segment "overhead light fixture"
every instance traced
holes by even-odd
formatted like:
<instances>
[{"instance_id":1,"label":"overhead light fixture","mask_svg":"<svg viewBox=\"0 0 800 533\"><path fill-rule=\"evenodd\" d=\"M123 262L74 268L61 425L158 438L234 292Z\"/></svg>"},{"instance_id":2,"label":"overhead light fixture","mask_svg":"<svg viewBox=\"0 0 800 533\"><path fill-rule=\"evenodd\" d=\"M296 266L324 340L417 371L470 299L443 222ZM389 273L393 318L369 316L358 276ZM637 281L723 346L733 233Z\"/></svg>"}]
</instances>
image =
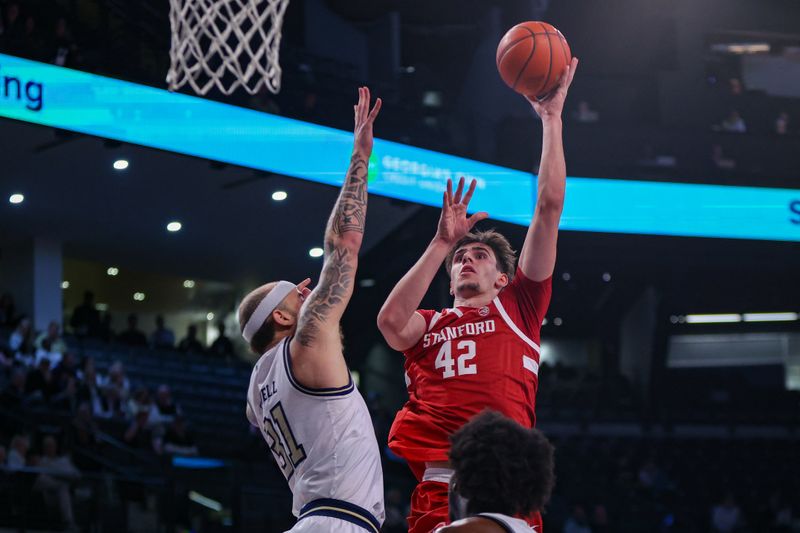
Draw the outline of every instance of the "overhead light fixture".
<instances>
[{"instance_id":1,"label":"overhead light fixture","mask_svg":"<svg viewBox=\"0 0 800 533\"><path fill-rule=\"evenodd\" d=\"M555 326L559 326L563 324L563 320L559 317L555 317L557 318L554 318L553 322Z\"/></svg>"},{"instance_id":2,"label":"overhead light fixture","mask_svg":"<svg viewBox=\"0 0 800 533\"><path fill-rule=\"evenodd\" d=\"M109 306L108 305L107 303L96 303L95 305L95 309L99 311L105 312L107 311Z\"/></svg>"},{"instance_id":3,"label":"overhead light fixture","mask_svg":"<svg viewBox=\"0 0 800 533\"><path fill-rule=\"evenodd\" d=\"M571 277L571 274L568 272L564 272L562 275L562 279L565 281L570 281Z\"/></svg>"},{"instance_id":4,"label":"overhead light fixture","mask_svg":"<svg viewBox=\"0 0 800 533\"><path fill-rule=\"evenodd\" d=\"M183 281L183 287L186 288L194 288L195 286L195 281L190 279L188 279Z\"/></svg>"},{"instance_id":5,"label":"overhead light fixture","mask_svg":"<svg viewBox=\"0 0 800 533\"><path fill-rule=\"evenodd\" d=\"M690 314L685 316L686 323L693 324L726 323L737 323L742 321L742 315L731 313L725 314Z\"/></svg>"},{"instance_id":6,"label":"overhead light fixture","mask_svg":"<svg viewBox=\"0 0 800 533\"><path fill-rule=\"evenodd\" d=\"M711 45L711 49L715 52L728 53L740 55L746 54L769 53L771 49L770 44L766 42L746 42L742 43L718 43Z\"/></svg>"},{"instance_id":7,"label":"overhead light fixture","mask_svg":"<svg viewBox=\"0 0 800 533\"><path fill-rule=\"evenodd\" d=\"M316 258L321 257L324 253L323 249L319 247L315 247L310 249L308 253L311 257Z\"/></svg>"},{"instance_id":8,"label":"overhead light fixture","mask_svg":"<svg viewBox=\"0 0 800 533\"><path fill-rule=\"evenodd\" d=\"M771 312L769 313L747 313L743 314L743 320L746 322L770 322L797 321L800 316L797 312Z\"/></svg>"},{"instance_id":9,"label":"overhead light fixture","mask_svg":"<svg viewBox=\"0 0 800 533\"><path fill-rule=\"evenodd\" d=\"M119 272L119 269L116 267L109 267L107 270L107 275L112 276L117 276Z\"/></svg>"},{"instance_id":10,"label":"overhead light fixture","mask_svg":"<svg viewBox=\"0 0 800 533\"><path fill-rule=\"evenodd\" d=\"M176 221L172 221L167 224L167 230L170 232L177 232L181 230L182 226L181 222Z\"/></svg>"},{"instance_id":11,"label":"overhead light fixture","mask_svg":"<svg viewBox=\"0 0 800 533\"><path fill-rule=\"evenodd\" d=\"M141 292L135 292L133 295L133 299L136 301L144 301L145 299L145 293Z\"/></svg>"},{"instance_id":12,"label":"overhead light fixture","mask_svg":"<svg viewBox=\"0 0 800 533\"><path fill-rule=\"evenodd\" d=\"M14 193L16 194L12 194L9 198L9 202L12 204L19 204L23 202L24 200L24 195L20 193Z\"/></svg>"},{"instance_id":13,"label":"overhead light fixture","mask_svg":"<svg viewBox=\"0 0 800 533\"><path fill-rule=\"evenodd\" d=\"M208 312L206 316L207 321L213 321L215 316L213 312Z\"/></svg>"},{"instance_id":14,"label":"overhead light fixture","mask_svg":"<svg viewBox=\"0 0 800 533\"><path fill-rule=\"evenodd\" d=\"M272 199L276 201L281 201L285 200L288 196L288 194L284 191L279 190L272 193Z\"/></svg>"},{"instance_id":15,"label":"overhead light fixture","mask_svg":"<svg viewBox=\"0 0 800 533\"><path fill-rule=\"evenodd\" d=\"M114 160L113 167L115 170L124 170L128 168L130 163L126 160L124 159L120 159L115 161Z\"/></svg>"},{"instance_id":16,"label":"overhead light fixture","mask_svg":"<svg viewBox=\"0 0 800 533\"><path fill-rule=\"evenodd\" d=\"M374 287L376 283L375 279L369 278L364 278L366 279L361 279L359 282L359 286L363 288L367 288Z\"/></svg>"},{"instance_id":17,"label":"overhead light fixture","mask_svg":"<svg viewBox=\"0 0 800 533\"><path fill-rule=\"evenodd\" d=\"M610 282L612 278L610 273L606 272L605 271L602 275L602 280L605 282Z\"/></svg>"},{"instance_id":18,"label":"overhead light fixture","mask_svg":"<svg viewBox=\"0 0 800 533\"><path fill-rule=\"evenodd\" d=\"M70 282L65 280L63 282L62 280L61 287L63 289L68 289L70 286Z\"/></svg>"}]
</instances>

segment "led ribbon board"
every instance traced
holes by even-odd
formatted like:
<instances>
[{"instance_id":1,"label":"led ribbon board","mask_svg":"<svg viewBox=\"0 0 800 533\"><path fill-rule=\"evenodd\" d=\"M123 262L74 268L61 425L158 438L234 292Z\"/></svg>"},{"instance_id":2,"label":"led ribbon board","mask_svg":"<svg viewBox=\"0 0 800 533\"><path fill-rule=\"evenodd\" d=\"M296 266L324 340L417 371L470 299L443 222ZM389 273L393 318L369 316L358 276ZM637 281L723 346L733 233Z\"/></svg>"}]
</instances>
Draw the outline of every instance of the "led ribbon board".
<instances>
[{"instance_id":1,"label":"led ribbon board","mask_svg":"<svg viewBox=\"0 0 800 533\"><path fill-rule=\"evenodd\" d=\"M342 184L352 145L352 133L135 84L0 54L0 116L257 169L333 185ZM800 190L737 187L569 177L561 228L565 230L793 241L800 241ZM493 219L528 225L535 205L535 178L527 173L387 141L376 139L369 170L370 192L438 207L447 178L478 178L478 189L470 207L488 212Z\"/></svg>"}]
</instances>

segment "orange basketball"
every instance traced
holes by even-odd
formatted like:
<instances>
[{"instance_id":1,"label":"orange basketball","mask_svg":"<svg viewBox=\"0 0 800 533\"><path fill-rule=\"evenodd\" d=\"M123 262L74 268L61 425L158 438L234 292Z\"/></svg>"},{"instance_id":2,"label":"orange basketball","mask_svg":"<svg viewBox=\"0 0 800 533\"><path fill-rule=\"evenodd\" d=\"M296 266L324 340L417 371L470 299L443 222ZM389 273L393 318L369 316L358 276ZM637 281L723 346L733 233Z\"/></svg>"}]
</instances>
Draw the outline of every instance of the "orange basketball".
<instances>
[{"instance_id":1,"label":"orange basketball","mask_svg":"<svg viewBox=\"0 0 800 533\"><path fill-rule=\"evenodd\" d=\"M518 93L540 98L546 95L555 87L571 60L570 47L561 32L547 22L531 21L518 24L510 29L500 41L496 54L496 64L501 77L506 84Z\"/></svg>"}]
</instances>

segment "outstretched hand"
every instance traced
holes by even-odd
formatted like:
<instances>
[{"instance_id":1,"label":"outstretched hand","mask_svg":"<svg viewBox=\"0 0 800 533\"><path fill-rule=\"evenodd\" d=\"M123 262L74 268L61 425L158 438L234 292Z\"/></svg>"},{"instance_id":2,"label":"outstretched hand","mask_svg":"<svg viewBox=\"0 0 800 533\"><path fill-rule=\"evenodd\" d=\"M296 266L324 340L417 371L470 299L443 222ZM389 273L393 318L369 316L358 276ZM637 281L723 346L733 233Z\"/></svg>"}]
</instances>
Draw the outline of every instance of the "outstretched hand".
<instances>
[{"instance_id":1,"label":"outstretched hand","mask_svg":"<svg viewBox=\"0 0 800 533\"><path fill-rule=\"evenodd\" d=\"M382 106L382 100L378 97L372 110L369 109L370 103L370 90L366 87L361 87L358 89L359 97L358 104L354 105L355 124L354 131L354 149L370 155L373 145L373 124Z\"/></svg>"},{"instance_id":2,"label":"outstretched hand","mask_svg":"<svg viewBox=\"0 0 800 533\"><path fill-rule=\"evenodd\" d=\"M542 99L538 99L534 96L528 95L524 97L529 101L536 112L542 119L561 116L565 100L570 86L574 77L575 72L578 65L578 59L574 56L569 64L566 68L559 81L558 85Z\"/></svg>"},{"instance_id":3,"label":"outstretched hand","mask_svg":"<svg viewBox=\"0 0 800 533\"><path fill-rule=\"evenodd\" d=\"M452 184L452 180L448 179L447 188L443 197L443 206L435 238L452 246L469 232L476 223L489 217L487 212L478 212L469 217L466 216L468 206L477 184L476 180L472 181L466 193L462 195L465 183L465 179L461 177L454 195Z\"/></svg>"}]
</instances>

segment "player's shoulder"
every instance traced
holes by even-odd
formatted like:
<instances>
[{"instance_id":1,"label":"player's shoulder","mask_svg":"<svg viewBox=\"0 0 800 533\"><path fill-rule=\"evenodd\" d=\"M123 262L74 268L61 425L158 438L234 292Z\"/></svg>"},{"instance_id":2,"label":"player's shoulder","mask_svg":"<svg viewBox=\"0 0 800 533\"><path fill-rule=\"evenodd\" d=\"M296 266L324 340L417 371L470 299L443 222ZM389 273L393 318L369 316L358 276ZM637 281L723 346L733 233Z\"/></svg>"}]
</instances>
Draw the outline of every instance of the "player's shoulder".
<instances>
[{"instance_id":1,"label":"player's shoulder","mask_svg":"<svg viewBox=\"0 0 800 533\"><path fill-rule=\"evenodd\" d=\"M456 521L451 524L435 530L435 533L504 533L503 528L493 521L487 518L475 516Z\"/></svg>"}]
</instances>

